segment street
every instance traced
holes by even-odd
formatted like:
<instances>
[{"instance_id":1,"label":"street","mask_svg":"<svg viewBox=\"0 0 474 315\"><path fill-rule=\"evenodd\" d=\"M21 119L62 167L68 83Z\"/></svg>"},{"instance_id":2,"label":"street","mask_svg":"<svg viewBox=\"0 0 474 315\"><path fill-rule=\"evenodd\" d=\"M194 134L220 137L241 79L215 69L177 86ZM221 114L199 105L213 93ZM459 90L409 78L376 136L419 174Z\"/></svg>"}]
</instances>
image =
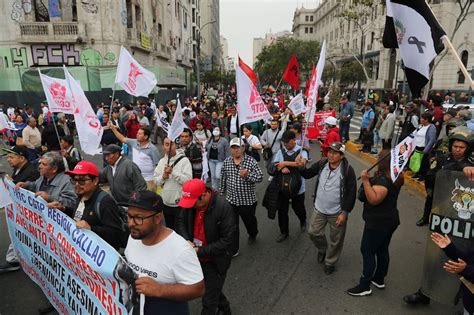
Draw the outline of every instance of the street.
<instances>
[{"instance_id":1,"label":"street","mask_svg":"<svg viewBox=\"0 0 474 315\"><path fill-rule=\"evenodd\" d=\"M355 208L350 214L343 252L335 273L328 276L323 273L323 265L316 263L317 251L306 233L300 233L299 223L294 214L290 209L290 238L282 243L274 242L279 233L277 221L269 220L261 203L268 182L266 174L264 180L258 187L259 206L257 212L259 231L256 244L248 246L245 228L240 221L241 238L240 255L234 259L227 276L224 292L230 301L233 314L407 314L455 314L458 307L441 305L433 301L428 306L408 307L401 299L406 294L415 292L420 284L427 232L427 228L416 227L415 222L419 218L423 202L419 195L404 188L399 196L399 205L401 224L395 233L390 248L391 262L384 292L373 287L372 297L352 297L344 292L356 284L362 271L362 258L359 250L363 227L362 212L362 204L357 201ZM47 303L40 289L21 271L0 276L0 314L37 314L37 309ZM0 254L3 261L9 241L6 229L4 211L0 209ZM314 178L307 181L306 203L308 220L312 212L312 197L315 182ZM367 166L362 160L347 156L357 175ZM192 314L198 314L200 310L200 300L190 302ZM311 155L313 159L319 158L319 147L313 143ZM10 172L3 158L0 163L0 170ZM100 157L95 157L94 161L101 165Z\"/></svg>"}]
</instances>

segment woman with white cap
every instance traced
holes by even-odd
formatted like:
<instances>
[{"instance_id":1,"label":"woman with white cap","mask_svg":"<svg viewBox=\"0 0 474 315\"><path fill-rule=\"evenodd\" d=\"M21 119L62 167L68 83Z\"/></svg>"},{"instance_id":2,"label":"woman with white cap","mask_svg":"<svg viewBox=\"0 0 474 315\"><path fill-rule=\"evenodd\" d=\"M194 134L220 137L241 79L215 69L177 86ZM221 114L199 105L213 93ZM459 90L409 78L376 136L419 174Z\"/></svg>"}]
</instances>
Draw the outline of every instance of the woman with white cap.
<instances>
[{"instance_id":1,"label":"woman with white cap","mask_svg":"<svg viewBox=\"0 0 474 315\"><path fill-rule=\"evenodd\" d=\"M322 156L326 157L329 149L329 146L334 142L341 142L341 138L339 133L339 129L337 126L337 119L331 116L326 118L325 123L325 127L327 131L326 138L324 142L322 143L321 148Z\"/></svg>"}]
</instances>

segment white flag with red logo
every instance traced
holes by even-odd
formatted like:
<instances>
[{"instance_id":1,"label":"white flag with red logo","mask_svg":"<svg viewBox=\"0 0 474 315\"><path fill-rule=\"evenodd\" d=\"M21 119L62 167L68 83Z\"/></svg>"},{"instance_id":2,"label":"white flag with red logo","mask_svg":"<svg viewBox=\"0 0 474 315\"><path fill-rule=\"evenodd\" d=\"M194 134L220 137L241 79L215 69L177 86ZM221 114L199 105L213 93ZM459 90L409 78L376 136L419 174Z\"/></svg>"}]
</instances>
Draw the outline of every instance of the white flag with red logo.
<instances>
[{"instance_id":1,"label":"white flag with red logo","mask_svg":"<svg viewBox=\"0 0 474 315\"><path fill-rule=\"evenodd\" d=\"M237 65L236 74L237 98L239 124L242 125L246 123L262 120L268 120L272 118L255 85L249 77L239 65Z\"/></svg>"},{"instance_id":2,"label":"white flag with red logo","mask_svg":"<svg viewBox=\"0 0 474 315\"><path fill-rule=\"evenodd\" d=\"M308 95L306 107L306 118L307 122L312 123L314 122L314 114L316 109L316 105L318 98L318 91L320 86L322 82L321 79L325 64L326 46L326 42L324 41L320 51L320 55L317 66L315 70L312 74Z\"/></svg>"},{"instance_id":3,"label":"white flag with red logo","mask_svg":"<svg viewBox=\"0 0 474 315\"><path fill-rule=\"evenodd\" d=\"M41 73L39 69L38 70L43 88L48 104L49 108L51 112L62 112L66 114L74 114L74 109L71 92L68 87L66 80L50 77Z\"/></svg>"},{"instance_id":4,"label":"white flag with red logo","mask_svg":"<svg viewBox=\"0 0 474 315\"><path fill-rule=\"evenodd\" d=\"M148 96L157 83L157 80L155 74L147 70L138 63L126 49L122 45L120 53L115 81L118 84L129 94L135 96Z\"/></svg>"},{"instance_id":5,"label":"white flag with red logo","mask_svg":"<svg viewBox=\"0 0 474 315\"><path fill-rule=\"evenodd\" d=\"M171 125L169 126L168 133L167 137L173 142L180 136L183 131L187 126L184 121L183 118L182 112L183 112L179 97L179 95L177 95L177 102L176 109Z\"/></svg>"},{"instance_id":6,"label":"white flag with red logo","mask_svg":"<svg viewBox=\"0 0 474 315\"><path fill-rule=\"evenodd\" d=\"M102 138L103 130L102 126L96 114L93 110L84 92L81 87L79 82L74 79L64 66L63 67L67 83L71 91L73 101L75 106L74 117L76 125L76 128L82 150L87 154L93 155L102 153L100 143Z\"/></svg>"}]
</instances>

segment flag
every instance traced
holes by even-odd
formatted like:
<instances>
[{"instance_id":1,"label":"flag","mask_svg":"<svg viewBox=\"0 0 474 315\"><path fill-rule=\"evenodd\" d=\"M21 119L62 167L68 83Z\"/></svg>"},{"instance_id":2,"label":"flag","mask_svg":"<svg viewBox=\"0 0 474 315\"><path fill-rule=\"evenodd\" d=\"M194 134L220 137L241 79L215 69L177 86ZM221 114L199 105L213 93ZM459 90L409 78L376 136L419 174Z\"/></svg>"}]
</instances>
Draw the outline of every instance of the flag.
<instances>
[{"instance_id":1,"label":"flag","mask_svg":"<svg viewBox=\"0 0 474 315\"><path fill-rule=\"evenodd\" d=\"M15 126L14 122L12 122L8 121L6 116L1 110L0 113L0 130L8 129L9 130L18 130Z\"/></svg>"},{"instance_id":2,"label":"flag","mask_svg":"<svg viewBox=\"0 0 474 315\"><path fill-rule=\"evenodd\" d=\"M405 67L405 72L410 89L414 98L419 97L421 93L421 89L428 83L431 66L435 57L445 49L441 39L446 34L439 23L425 0L387 0L387 11L385 27L383 38L383 44L385 48L400 48L400 54Z\"/></svg>"},{"instance_id":3,"label":"flag","mask_svg":"<svg viewBox=\"0 0 474 315\"><path fill-rule=\"evenodd\" d=\"M310 84L310 82L307 78L305 81L305 96L307 97L309 92ZM315 70L314 64L313 66L311 76L312 77Z\"/></svg>"},{"instance_id":4,"label":"flag","mask_svg":"<svg viewBox=\"0 0 474 315\"><path fill-rule=\"evenodd\" d=\"M179 95L177 95L177 104L176 109L171 125L169 126L168 135L167 137L173 142L180 136L183 131L187 127L183 119L181 103L180 102Z\"/></svg>"},{"instance_id":5,"label":"flag","mask_svg":"<svg viewBox=\"0 0 474 315\"><path fill-rule=\"evenodd\" d=\"M161 117L161 116L158 109L156 112L157 119L156 120L157 125L163 129L167 134L169 129L169 124L164 117Z\"/></svg>"},{"instance_id":6,"label":"flag","mask_svg":"<svg viewBox=\"0 0 474 315\"><path fill-rule=\"evenodd\" d=\"M324 41L320 52L320 56L316 67L312 74L308 95L306 107L306 119L308 123L314 123L314 115L316 108L316 104L318 100L318 91L321 84L321 79L324 68L325 63L326 47L326 41Z\"/></svg>"},{"instance_id":7,"label":"flag","mask_svg":"<svg viewBox=\"0 0 474 315\"><path fill-rule=\"evenodd\" d=\"M273 85L269 85L267 89L266 88L267 92L272 93L276 92L276 90L274 86Z\"/></svg>"},{"instance_id":8,"label":"flag","mask_svg":"<svg viewBox=\"0 0 474 315\"><path fill-rule=\"evenodd\" d=\"M262 119L266 121L272 118L266 106L251 79L242 68L238 64L236 71L237 98L238 108L238 117L240 125L251 122L258 121Z\"/></svg>"},{"instance_id":9,"label":"flag","mask_svg":"<svg viewBox=\"0 0 474 315\"><path fill-rule=\"evenodd\" d=\"M413 133L407 137L391 150L391 178L394 183L398 177L402 172L409 160L411 155L415 148L413 143L416 132L414 135Z\"/></svg>"},{"instance_id":10,"label":"flag","mask_svg":"<svg viewBox=\"0 0 474 315\"><path fill-rule=\"evenodd\" d=\"M120 52L117 71L115 81L118 84L129 94L135 96L148 96L157 83L156 76L151 72L147 70L138 63L126 49L122 45Z\"/></svg>"},{"instance_id":11,"label":"flag","mask_svg":"<svg viewBox=\"0 0 474 315\"><path fill-rule=\"evenodd\" d=\"M299 90L300 81L299 77L300 73L299 65L295 55L293 54L290 60L284 73L282 78L289 84L297 91Z\"/></svg>"},{"instance_id":12,"label":"flag","mask_svg":"<svg viewBox=\"0 0 474 315\"><path fill-rule=\"evenodd\" d=\"M248 76L255 86L257 85L258 80L256 75L252 68L251 68L246 64L243 61L239 56L239 65L238 65L245 73Z\"/></svg>"},{"instance_id":13,"label":"flag","mask_svg":"<svg viewBox=\"0 0 474 315\"><path fill-rule=\"evenodd\" d=\"M291 100L288 106L292 111L295 115L300 115L303 111L304 113L305 106L302 94L300 93L291 99Z\"/></svg>"},{"instance_id":14,"label":"flag","mask_svg":"<svg viewBox=\"0 0 474 315\"><path fill-rule=\"evenodd\" d=\"M284 104L284 94L285 93L281 92L279 97L278 104L279 109L283 109L285 105Z\"/></svg>"},{"instance_id":15,"label":"flag","mask_svg":"<svg viewBox=\"0 0 474 315\"><path fill-rule=\"evenodd\" d=\"M78 81L74 79L67 69L63 66L64 73L67 81L67 85L70 89L75 109L74 114L74 118L81 148L87 154L93 155L102 153L100 143L102 138L103 130L102 126L96 114L93 110L87 98Z\"/></svg>"},{"instance_id":16,"label":"flag","mask_svg":"<svg viewBox=\"0 0 474 315\"><path fill-rule=\"evenodd\" d=\"M38 69L39 74L40 78L47 101L51 113L52 112L62 112L66 114L73 114L74 110L71 92L68 87L66 80L50 77L41 73L40 69Z\"/></svg>"}]
</instances>

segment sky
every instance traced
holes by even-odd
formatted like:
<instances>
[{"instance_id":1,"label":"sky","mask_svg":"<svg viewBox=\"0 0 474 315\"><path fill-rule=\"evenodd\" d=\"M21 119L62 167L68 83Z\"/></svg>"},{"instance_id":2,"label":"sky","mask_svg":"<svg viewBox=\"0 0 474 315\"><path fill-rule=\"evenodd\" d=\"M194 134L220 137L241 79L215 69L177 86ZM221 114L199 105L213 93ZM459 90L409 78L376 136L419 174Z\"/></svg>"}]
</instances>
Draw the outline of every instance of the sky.
<instances>
[{"instance_id":1,"label":"sky","mask_svg":"<svg viewBox=\"0 0 474 315\"><path fill-rule=\"evenodd\" d=\"M229 56L237 59L238 54L247 64L252 65L253 47L253 38L265 37L265 33L274 33L286 30L291 32L294 12L297 7L314 8L317 6L318 0L307 1L299 0L220 0L220 33L228 40L229 52Z\"/></svg>"}]
</instances>

